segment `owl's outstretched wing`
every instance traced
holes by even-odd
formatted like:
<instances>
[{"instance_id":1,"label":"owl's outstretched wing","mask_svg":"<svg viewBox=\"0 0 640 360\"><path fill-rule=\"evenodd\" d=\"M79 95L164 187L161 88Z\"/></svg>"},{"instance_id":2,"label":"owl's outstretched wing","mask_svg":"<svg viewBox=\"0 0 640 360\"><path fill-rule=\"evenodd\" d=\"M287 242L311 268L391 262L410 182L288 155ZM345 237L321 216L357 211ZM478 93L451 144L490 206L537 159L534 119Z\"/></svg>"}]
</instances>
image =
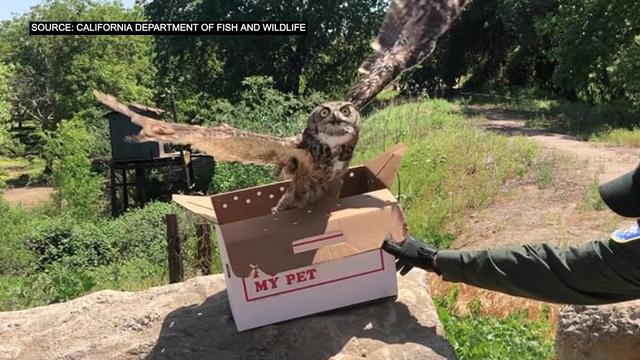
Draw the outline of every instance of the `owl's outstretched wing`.
<instances>
[{"instance_id":1,"label":"owl's outstretched wing","mask_svg":"<svg viewBox=\"0 0 640 360\"><path fill-rule=\"evenodd\" d=\"M435 47L438 37L446 31L465 4L467 0L393 0L386 14L378 36L372 45L376 52L365 60L359 69L361 75L346 97L358 108L362 108L391 82L403 72L425 60L431 53Z\"/></svg>"},{"instance_id":2,"label":"owl's outstretched wing","mask_svg":"<svg viewBox=\"0 0 640 360\"><path fill-rule=\"evenodd\" d=\"M269 165L277 163L282 160L283 156L294 151L296 143L292 138L281 138L237 129L225 124L209 127L166 122L158 120L138 114L125 105L121 103L113 96L102 93L98 91L93 91L96 99L109 108L128 117L135 123L142 127L140 134L130 139L136 142L145 142L149 141L164 142L186 145L215 157L217 161L233 161L263 165Z\"/></svg>"}]
</instances>

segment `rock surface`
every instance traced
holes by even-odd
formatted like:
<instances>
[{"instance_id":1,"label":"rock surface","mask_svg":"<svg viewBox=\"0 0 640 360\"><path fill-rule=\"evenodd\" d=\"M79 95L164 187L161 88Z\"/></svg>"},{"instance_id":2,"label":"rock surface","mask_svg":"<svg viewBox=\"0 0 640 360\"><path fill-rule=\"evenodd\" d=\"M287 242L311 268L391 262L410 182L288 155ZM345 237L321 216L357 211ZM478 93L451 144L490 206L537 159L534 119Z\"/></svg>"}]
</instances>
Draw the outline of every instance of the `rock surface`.
<instances>
[{"instance_id":1,"label":"rock surface","mask_svg":"<svg viewBox=\"0 0 640 360\"><path fill-rule=\"evenodd\" d=\"M558 359L588 359L592 360L617 359L640 359L640 301L629 302L600 306L567 306L562 309L558 321L558 328L556 340L556 353Z\"/></svg>"},{"instance_id":2,"label":"rock surface","mask_svg":"<svg viewBox=\"0 0 640 360\"><path fill-rule=\"evenodd\" d=\"M236 332L228 304L223 277L219 275L195 278L182 283L158 287L139 292L100 291L68 302L20 311L0 313L0 359L226 359L456 359L451 345L442 337L442 329L426 285L426 273L414 271L399 280L399 294L397 299L387 299L371 304L286 322L240 333Z\"/></svg>"}]
</instances>

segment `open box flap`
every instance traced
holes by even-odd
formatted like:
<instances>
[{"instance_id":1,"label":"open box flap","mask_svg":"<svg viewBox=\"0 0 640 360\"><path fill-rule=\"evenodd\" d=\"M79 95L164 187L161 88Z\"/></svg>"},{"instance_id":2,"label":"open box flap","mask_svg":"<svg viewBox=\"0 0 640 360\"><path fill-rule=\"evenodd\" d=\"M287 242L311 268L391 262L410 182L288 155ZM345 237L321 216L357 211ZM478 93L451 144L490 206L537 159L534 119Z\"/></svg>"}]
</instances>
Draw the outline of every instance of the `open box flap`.
<instances>
[{"instance_id":1,"label":"open box flap","mask_svg":"<svg viewBox=\"0 0 640 360\"><path fill-rule=\"evenodd\" d=\"M378 249L386 234L390 233L396 238L403 238L406 232L403 215L393 195L386 189L342 199L331 207L314 207L310 212L285 212L275 215L266 215L222 225L220 229L227 249L231 269L237 277L248 277L256 274L254 270L271 275L367 252Z\"/></svg>"},{"instance_id":2,"label":"open box flap","mask_svg":"<svg viewBox=\"0 0 640 360\"><path fill-rule=\"evenodd\" d=\"M390 189L394 182L401 162L401 159L406 150L406 145L399 143L390 148L380 155L366 164L365 165L371 172L375 176L388 188Z\"/></svg>"},{"instance_id":3,"label":"open box flap","mask_svg":"<svg viewBox=\"0 0 640 360\"><path fill-rule=\"evenodd\" d=\"M212 202L210 196L198 196L182 195L172 194L172 201L178 204L197 215L201 216L207 220L217 224L218 222Z\"/></svg>"}]
</instances>

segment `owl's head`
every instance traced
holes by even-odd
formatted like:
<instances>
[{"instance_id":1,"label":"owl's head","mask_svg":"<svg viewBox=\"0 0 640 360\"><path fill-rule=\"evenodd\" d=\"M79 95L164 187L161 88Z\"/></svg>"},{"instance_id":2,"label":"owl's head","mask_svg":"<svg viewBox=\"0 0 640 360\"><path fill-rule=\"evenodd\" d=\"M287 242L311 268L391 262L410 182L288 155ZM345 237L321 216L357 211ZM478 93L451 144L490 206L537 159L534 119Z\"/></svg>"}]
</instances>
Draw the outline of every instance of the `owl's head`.
<instances>
[{"instance_id":1,"label":"owl's head","mask_svg":"<svg viewBox=\"0 0 640 360\"><path fill-rule=\"evenodd\" d=\"M307 127L316 129L320 133L324 133L330 135L341 135L350 134L357 135L361 118L359 111L349 102L327 102L320 105L313 110L308 120Z\"/></svg>"}]
</instances>

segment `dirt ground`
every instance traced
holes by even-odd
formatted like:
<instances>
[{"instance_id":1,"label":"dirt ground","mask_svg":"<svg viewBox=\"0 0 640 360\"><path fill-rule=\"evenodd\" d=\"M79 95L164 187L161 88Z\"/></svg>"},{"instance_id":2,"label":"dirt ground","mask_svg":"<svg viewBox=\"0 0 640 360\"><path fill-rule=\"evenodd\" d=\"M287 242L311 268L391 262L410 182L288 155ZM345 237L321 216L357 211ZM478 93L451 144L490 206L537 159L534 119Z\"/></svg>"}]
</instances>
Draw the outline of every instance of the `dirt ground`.
<instances>
[{"instance_id":1,"label":"dirt ground","mask_svg":"<svg viewBox=\"0 0 640 360\"><path fill-rule=\"evenodd\" d=\"M591 186L592 193L595 186L634 169L640 159L640 150L608 146L590 142L579 141L566 135L535 130L525 128L525 119L507 110L496 108L474 106L467 110L487 119L483 126L485 130L508 135L520 135L528 137L540 146L542 160L546 165L547 185L542 187L536 171L532 171L528 178L507 185L497 197L493 205L478 213L470 214L467 227L458 233L452 249L474 249L510 245L547 242L562 247L607 237L615 228L631 225L632 221L617 216L607 209L597 210L585 205L585 198ZM500 316L511 313L515 309L528 309L531 317L537 317L544 303L526 300L462 285L460 289L457 309L460 314L466 312L466 304L472 299L480 299L483 305L484 312ZM435 296L446 293L452 285L432 276L429 281ZM558 306L552 305L552 316L557 315Z\"/></svg>"},{"instance_id":2,"label":"dirt ground","mask_svg":"<svg viewBox=\"0 0 640 360\"><path fill-rule=\"evenodd\" d=\"M21 204L26 207L35 207L49 200L54 190L50 187L26 187L22 188L12 188L4 190L4 198L11 204L16 205Z\"/></svg>"}]
</instances>

